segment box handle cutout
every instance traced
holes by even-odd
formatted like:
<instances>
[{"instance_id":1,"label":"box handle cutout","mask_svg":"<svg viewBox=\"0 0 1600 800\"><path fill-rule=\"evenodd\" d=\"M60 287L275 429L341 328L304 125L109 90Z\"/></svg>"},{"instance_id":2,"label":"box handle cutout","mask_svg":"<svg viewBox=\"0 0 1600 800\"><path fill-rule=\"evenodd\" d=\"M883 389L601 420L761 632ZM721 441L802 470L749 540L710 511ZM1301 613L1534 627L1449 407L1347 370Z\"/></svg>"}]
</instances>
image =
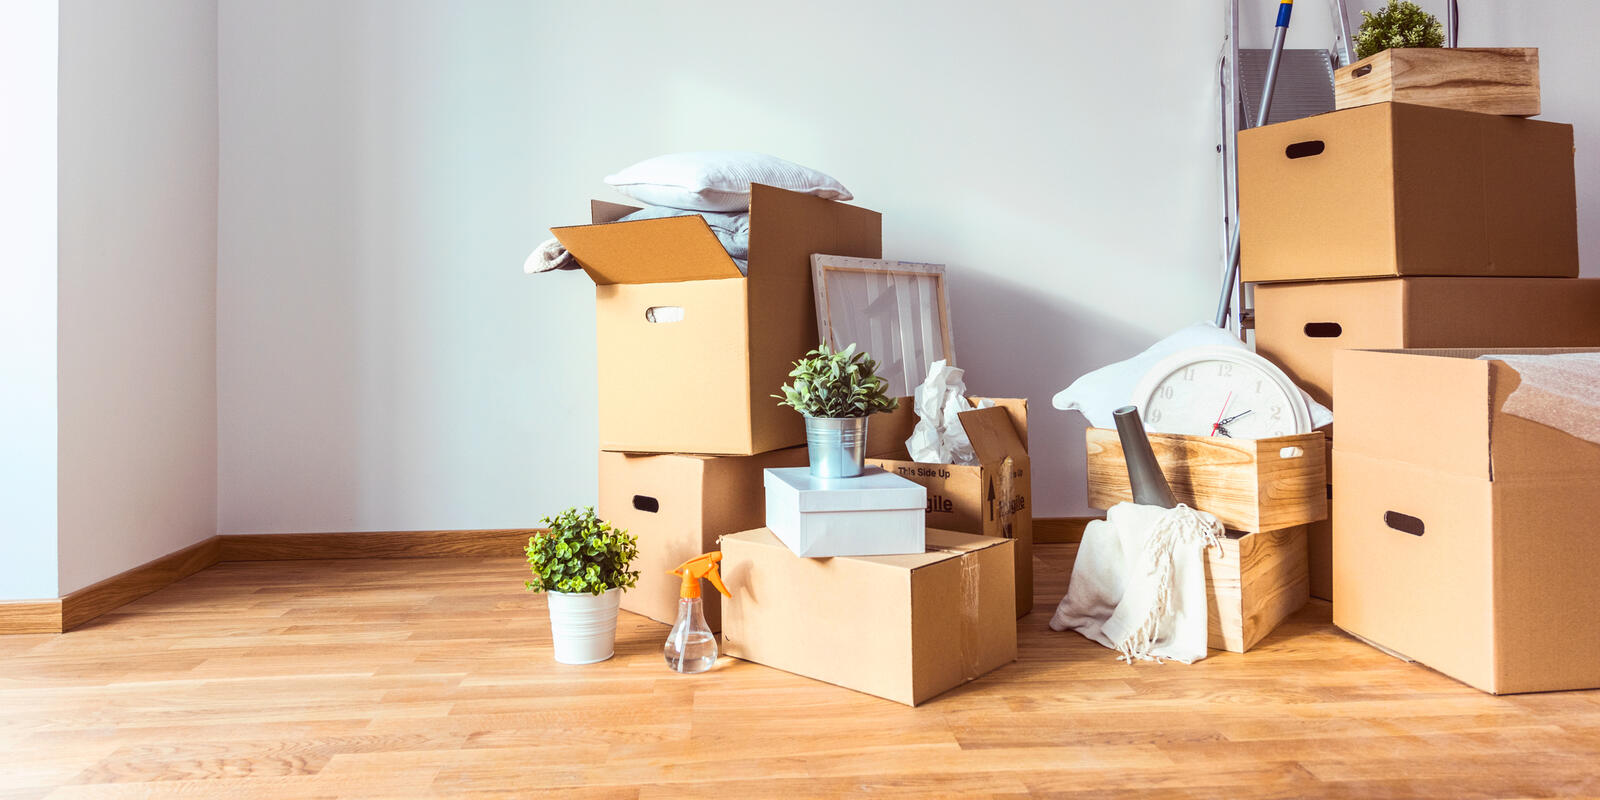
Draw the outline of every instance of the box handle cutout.
<instances>
[{"instance_id":1,"label":"box handle cutout","mask_svg":"<svg viewBox=\"0 0 1600 800\"><path fill-rule=\"evenodd\" d=\"M1415 536L1422 536L1424 532L1424 524L1422 520L1416 517L1393 511L1387 511L1384 515L1384 522L1392 529Z\"/></svg>"},{"instance_id":2,"label":"box handle cutout","mask_svg":"<svg viewBox=\"0 0 1600 800\"><path fill-rule=\"evenodd\" d=\"M653 497L642 495L634 495L632 501L633 507L637 510L649 513L659 513L659 501Z\"/></svg>"},{"instance_id":3,"label":"box handle cutout","mask_svg":"<svg viewBox=\"0 0 1600 800\"><path fill-rule=\"evenodd\" d=\"M1297 446L1288 446L1280 449L1279 453L1279 457L1283 459L1301 458L1304 454L1304 450Z\"/></svg>"},{"instance_id":4,"label":"box handle cutout","mask_svg":"<svg viewBox=\"0 0 1600 800\"><path fill-rule=\"evenodd\" d=\"M1363 77L1371 73L1374 65L1368 64L1359 67L1352 71L1351 75L1355 78Z\"/></svg>"},{"instance_id":5,"label":"box handle cutout","mask_svg":"<svg viewBox=\"0 0 1600 800\"><path fill-rule=\"evenodd\" d=\"M1310 338L1337 338L1342 335L1342 325L1335 322L1312 322L1304 324L1304 334Z\"/></svg>"},{"instance_id":6,"label":"box handle cutout","mask_svg":"<svg viewBox=\"0 0 1600 800\"><path fill-rule=\"evenodd\" d=\"M1288 159L1297 159L1319 155L1325 151L1325 143L1321 140L1313 140L1294 143L1287 146L1285 152Z\"/></svg>"},{"instance_id":7,"label":"box handle cutout","mask_svg":"<svg viewBox=\"0 0 1600 800\"><path fill-rule=\"evenodd\" d=\"M679 306L660 306L647 308L645 314L646 321L653 323L673 323L682 321L684 317L684 309Z\"/></svg>"}]
</instances>

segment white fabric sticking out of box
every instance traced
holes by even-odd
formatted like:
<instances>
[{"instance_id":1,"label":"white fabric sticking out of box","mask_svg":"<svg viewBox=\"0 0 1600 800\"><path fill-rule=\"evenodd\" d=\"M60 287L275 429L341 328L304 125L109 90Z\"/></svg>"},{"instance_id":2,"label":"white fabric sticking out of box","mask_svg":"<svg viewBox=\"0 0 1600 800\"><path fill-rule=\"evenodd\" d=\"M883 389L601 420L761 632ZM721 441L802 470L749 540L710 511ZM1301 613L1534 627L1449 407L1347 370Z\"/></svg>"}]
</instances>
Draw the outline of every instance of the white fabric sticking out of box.
<instances>
[{"instance_id":1,"label":"white fabric sticking out of box","mask_svg":"<svg viewBox=\"0 0 1600 800\"><path fill-rule=\"evenodd\" d=\"M868 467L859 478L825 479L811 476L808 468L765 469L766 525L793 553L803 557L895 555L925 552L926 543L926 488L877 467Z\"/></svg>"}]
</instances>

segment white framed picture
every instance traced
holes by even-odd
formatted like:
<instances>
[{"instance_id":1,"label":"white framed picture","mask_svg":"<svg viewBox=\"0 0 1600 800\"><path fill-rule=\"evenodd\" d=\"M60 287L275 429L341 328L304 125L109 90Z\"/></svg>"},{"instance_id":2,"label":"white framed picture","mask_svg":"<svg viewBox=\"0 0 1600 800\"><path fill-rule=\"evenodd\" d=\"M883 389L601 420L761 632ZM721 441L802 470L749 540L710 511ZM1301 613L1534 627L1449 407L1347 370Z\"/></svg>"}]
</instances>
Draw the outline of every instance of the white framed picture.
<instances>
[{"instance_id":1,"label":"white framed picture","mask_svg":"<svg viewBox=\"0 0 1600 800\"><path fill-rule=\"evenodd\" d=\"M951 366L956 366L943 265L812 254L811 260L820 341L838 349L854 343L880 363L878 374L888 380L891 396L908 396L925 379L930 363L941 359Z\"/></svg>"}]
</instances>

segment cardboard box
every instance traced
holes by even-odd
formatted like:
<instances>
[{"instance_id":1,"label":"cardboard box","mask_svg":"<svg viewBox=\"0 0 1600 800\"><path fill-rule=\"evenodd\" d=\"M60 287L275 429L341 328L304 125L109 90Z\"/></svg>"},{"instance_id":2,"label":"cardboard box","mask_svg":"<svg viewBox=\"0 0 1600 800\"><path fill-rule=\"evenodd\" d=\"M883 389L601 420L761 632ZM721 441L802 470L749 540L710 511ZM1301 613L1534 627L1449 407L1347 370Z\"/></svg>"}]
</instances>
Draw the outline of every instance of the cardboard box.
<instances>
[{"instance_id":1,"label":"cardboard box","mask_svg":"<svg viewBox=\"0 0 1600 800\"><path fill-rule=\"evenodd\" d=\"M875 415L869 426L868 463L927 487L926 527L1011 539L1015 542L1016 606L1019 618L1033 608L1031 465L1027 449L1027 399L993 398L996 407L965 412L960 417L980 463L973 465L926 464L910 460L905 445L917 420L910 398L902 398L895 413Z\"/></svg>"},{"instance_id":2,"label":"cardboard box","mask_svg":"<svg viewBox=\"0 0 1600 800\"><path fill-rule=\"evenodd\" d=\"M681 579L667 573L692 557L716 549L718 536L762 526L764 518L763 470L807 464L807 450L800 446L747 457L720 457L670 454L646 455L600 452L597 514L619 528L626 529L637 538L639 554L633 566L641 573L635 587L623 593L621 608L670 625L676 619ZM713 631L720 629L720 594L708 589L703 592L705 616Z\"/></svg>"},{"instance_id":3,"label":"cardboard box","mask_svg":"<svg viewBox=\"0 0 1600 800\"><path fill-rule=\"evenodd\" d=\"M733 596L724 603L723 652L728 655L913 706L1015 660L1017 653L1011 540L928 529L928 552L912 555L804 559L795 557L770 531L763 529L722 537L723 577Z\"/></svg>"},{"instance_id":4,"label":"cardboard box","mask_svg":"<svg viewBox=\"0 0 1600 800\"><path fill-rule=\"evenodd\" d=\"M1257 352L1277 364L1318 402L1333 406L1333 353L1340 349L1391 349L1406 348L1600 346L1600 279L1496 278L1392 278L1386 279L1257 285L1255 289L1255 331Z\"/></svg>"},{"instance_id":5,"label":"cardboard box","mask_svg":"<svg viewBox=\"0 0 1600 800\"><path fill-rule=\"evenodd\" d=\"M799 557L818 557L892 555L924 552L926 490L922 486L878 468L868 466L859 478L822 479L811 476L808 467L765 470L766 527Z\"/></svg>"},{"instance_id":6,"label":"cardboard box","mask_svg":"<svg viewBox=\"0 0 1600 800\"><path fill-rule=\"evenodd\" d=\"M1315 431L1305 434L1252 440L1164 433L1148 434L1152 450L1178 502L1213 514L1229 529L1247 532L1269 531L1301 526L1327 518L1325 434ZM1126 459L1117 430L1090 427L1086 432L1088 506L1103 510L1133 499Z\"/></svg>"},{"instance_id":7,"label":"cardboard box","mask_svg":"<svg viewBox=\"0 0 1600 800\"><path fill-rule=\"evenodd\" d=\"M1334 623L1351 633L1485 691L1501 693L1600 688L1600 626L1593 615L1600 604L1600 446L1502 411L1507 397L1521 381L1518 372L1503 362L1476 360L1481 350L1341 351L1335 355L1335 379L1341 389L1339 435L1335 442ZM1557 349L1494 352L1571 352Z\"/></svg>"},{"instance_id":8,"label":"cardboard box","mask_svg":"<svg viewBox=\"0 0 1600 800\"><path fill-rule=\"evenodd\" d=\"M1306 549L1306 528L1301 526L1257 533L1228 532L1220 547L1207 549L1208 648L1240 653L1247 652L1270 633L1286 618L1304 606L1309 597Z\"/></svg>"},{"instance_id":9,"label":"cardboard box","mask_svg":"<svg viewBox=\"0 0 1600 800\"><path fill-rule=\"evenodd\" d=\"M615 222L636 208L595 201L592 224L551 229L596 283L600 438L602 450L749 455L804 443L803 417L771 398L786 381L793 362L817 344L810 265L812 252L874 258L881 257L881 217L876 211L756 184L751 191L749 277L743 276L700 216Z\"/></svg>"},{"instance_id":10,"label":"cardboard box","mask_svg":"<svg viewBox=\"0 0 1600 800\"><path fill-rule=\"evenodd\" d=\"M1238 164L1242 280L1263 282L1403 275L1576 277L1578 268L1573 136L1571 125L1396 103L1381 103L1240 131Z\"/></svg>"},{"instance_id":11,"label":"cardboard box","mask_svg":"<svg viewBox=\"0 0 1600 800\"><path fill-rule=\"evenodd\" d=\"M1541 113L1538 48L1391 48L1334 71L1335 106L1340 109L1391 101L1449 108L1480 113L1516 116L1535 116Z\"/></svg>"}]
</instances>

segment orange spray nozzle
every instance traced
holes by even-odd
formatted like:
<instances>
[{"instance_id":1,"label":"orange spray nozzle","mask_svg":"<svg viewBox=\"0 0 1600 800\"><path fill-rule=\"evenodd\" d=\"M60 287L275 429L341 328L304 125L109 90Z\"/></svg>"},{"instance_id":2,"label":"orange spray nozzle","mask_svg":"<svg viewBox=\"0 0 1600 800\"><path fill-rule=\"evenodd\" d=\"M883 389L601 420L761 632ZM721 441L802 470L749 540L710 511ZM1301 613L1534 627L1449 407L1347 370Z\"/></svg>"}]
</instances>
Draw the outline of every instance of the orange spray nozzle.
<instances>
[{"instance_id":1,"label":"orange spray nozzle","mask_svg":"<svg viewBox=\"0 0 1600 800\"><path fill-rule=\"evenodd\" d=\"M721 551L712 551L688 560L669 573L682 577L680 597L687 599L698 599L701 595L699 580L703 578L710 580L713 585L723 596L732 596L721 580L718 563L722 558Z\"/></svg>"}]
</instances>

